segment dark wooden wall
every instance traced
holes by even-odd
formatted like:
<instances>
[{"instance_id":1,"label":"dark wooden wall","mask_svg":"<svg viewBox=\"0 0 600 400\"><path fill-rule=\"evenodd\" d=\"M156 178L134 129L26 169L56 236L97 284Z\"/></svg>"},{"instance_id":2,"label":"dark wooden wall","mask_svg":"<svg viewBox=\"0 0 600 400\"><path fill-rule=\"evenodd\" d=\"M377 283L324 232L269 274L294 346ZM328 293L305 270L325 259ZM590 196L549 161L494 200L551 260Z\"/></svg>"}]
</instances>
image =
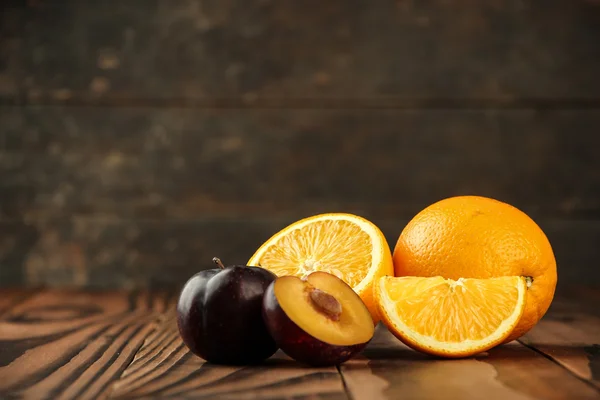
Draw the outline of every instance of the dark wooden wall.
<instances>
[{"instance_id":1,"label":"dark wooden wall","mask_svg":"<svg viewBox=\"0 0 600 400\"><path fill-rule=\"evenodd\" d=\"M112 287L179 285L194 272L210 266L210 258L217 254L229 263L243 263L266 238L290 222L311 214L329 211L355 212L373 220L382 228L392 246L405 223L420 209L441 198L461 194L481 194L509 202L530 214L548 234L559 262L559 282L600 283L599 255L600 221L600 4L597 0L495 1L359 1L133 0L127 1L57 0L3 1L0 24L0 285L66 285Z\"/></svg>"}]
</instances>

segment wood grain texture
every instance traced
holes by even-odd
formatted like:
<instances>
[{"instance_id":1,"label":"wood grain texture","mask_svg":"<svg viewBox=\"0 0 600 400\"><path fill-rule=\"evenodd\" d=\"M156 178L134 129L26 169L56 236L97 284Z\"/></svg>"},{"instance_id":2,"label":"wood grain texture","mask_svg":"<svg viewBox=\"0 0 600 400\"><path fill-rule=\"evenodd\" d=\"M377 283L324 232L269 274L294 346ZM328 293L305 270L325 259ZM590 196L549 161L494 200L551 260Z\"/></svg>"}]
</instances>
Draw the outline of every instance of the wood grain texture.
<instances>
[{"instance_id":1,"label":"wood grain texture","mask_svg":"<svg viewBox=\"0 0 600 400\"><path fill-rule=\"evenodd\" d=\"M510 202L543 223L563 225L549 230L560 264L567 265L561 282L573 282L585 275L597 283L600 275L594 265L598 229L590 221L600 219L600 135L600 89L599 2L594 0L527 0L515 2L435 1L328 2L258 1L132 0L118 5L85 0L3 1L0 21L0 286L26 285L126 287L176 283L198 267L198 259L215 250L241 262L282 222L326 211L354 212L382 224L392 220L396 225L386 233L393 243L403 223L428 204L456 194L479 194ZM180 272L167 279L158 272L171 267Z\"/></svg>"},{"instance_id":2,"label":"wood grain texture","mask_svg":"<svg viewBox=\"0 0 600 400\"><path fill-rule=\"evenodd\" d=\"M477 193L507 201L535 217L598 217L600 208L600 158L595 154L600 142L597 130L600 125L600 110L576 110L545 112L530 110L469 111L447 110L201 110L130 108L9 107L1 109L0 191L5 197L0 207L2 217L11 220L33 220L69 217L75 213L106 217L162 219L260 215L277 216L348 208L379 217L408 219L430 203L452 195Z\"/></svg>"},{"instance_id":3,"label":"wood grain texture","mask_svg":"<svg viewBox=\"0 0 600 400\"><path fill-rule=\"evenodd\" d=\"M151 295L146 292L127 294L108 292L93 292L44 291L10 309L0 322L0 397L42 399L92 399L103 398L110 383L120 376L143 343L146 336L152 332L165 309L166 295L158 294Z\"/></svg>"},{"instance_id":4,"label":"wood grain texture","mask_svg":"<svg viewBox=\"0 0 600 400\"><path fill-rule=\"evenodd\" d=\"M582 291L573 300L567 300L563 298L555 299L548 313L532 330L519 340L526 345L540 352L566 368L580 378L589 382L600 390L600 311L597 307L600 296L600 291Z\"/></svg>"},{"instance_id":5,"label":"wood grain texture","mask_svg":"<svg viewBox=\"0 0 600 400\"><path fill-rule=\"evenodd\" d=\"M112 384L110 397L116 399L140 398L251 399L278 399L283 398L304 399L347 399L341 378L334 367L324 368L306 368L298 365L280 352L261 365L250 367L236 367L220 366L205 362L189 352L180 339L177 329L175 314L171 312L159 327L146 341L120 379Z\"/></svg>"},{"instance_id":6,"label":"wood grain texture","mask_svg":"<svg viewBox=\"0 0 600 400\"><path fill-rule=\"evenodd\" d=\"M96 98L125 99L130 102L139 99L244 99L248 104L271 98L276 105L290 99L339 99L359 99L364 103L374 98L504 99L509 101L519 97L542 98L598 98L600 87L597 72L600 68L600 53L596 39L600 31L599 5L596 1L566 0L506 2L448 1L354 1L350 3L339 0L324 3L312 0L301 4L291 1L208 1L200 3L192 0L129 1L116 5L87 1L52 1L31 2L11 1L3 14L3 60L0 78L0 93L8 98L35 102L62 101L92 101Z\"/></svg>"},{"instance_id":7,"label":"wood grain texture","mask_svg":"<svg viewBox=\"0 0 600 400\"><path fill-rule=\"evenodd\" d=\"M36 292L32 289L14 288L5 288L0 290L0 318L12 307L23 301L34 294Z\"/></svg>"},{"instance_id":8,"label":"wood grain texture","mask_svg":"<svg viewBox=\"0 0 600 400\"><path fill-rule=\"evenodd\" d=\"M577 282L584 274L591 283L600 281L600 274L595 266L597 241L600 236L600 159L596 154L600 139L596 132L600 122L599 110L568 110L548 112L529 110L319 110L207 110L134 108L0 107L0 195L0 285L63 285L113 287L177 285L207 264L203 261L216 255L243 264L263 241L286 225L302 217L323 212L340 211L360 214L381 226L392 247L405 223L422 208L444 197L462 194L482 194L512 203L536 219L549 236L563 270L560 282ZM173 274L162 273L167 267Z\"/></svg>"},{"instance_id":9,"label":"wood grain texture","mask_svg":"<svg viewBox=\"0 0 600 400\"><path fill-rule=\"evenodd\" d=\"M373 341L359 358L352 360L341 366L341 372L352 397L358 399L367 399L371 398L388 399L406 398L415 399L467 399L471 398L502 399L598 399L600 392L580 380L558 365L532 350L515 342L493 349L474 358L455 360L442 360L417 353L405 346L391 335L385 328L379 325L377 334Z\"/></svg>"},{"instance_id":10,"label":"wood grain texture","mask_svg":"<svg viewBox=\"0 0 600 400\"><path fill-rule=\"evenodd\" d=\"M74 217L66 221L33 221L20 232L16 230L11 233L13 240L12 254L21 254L22 262L13 264L5 263L13 272L13 280L4 280L3 284L37 285L42 284L56 286L67 285L103 288L120 287L156 288L164 287L178 288L194 273L212 267L211 258L219 255L227 264L245 263L257 248L273 234L295 220L305 216L299 212L287 218L218 218L182 220L132 220ZM579 282L584 275L588 284L600 284L600 273L596 267L598 238L600 238L600 224L593 221L538 220L553 245L560 272L559 287ZM382 229L390 246L394 246L402 228L409 220L390 220L359 213L368 217ZM32 228L39 238L35 243L28 243ZM5 226L12 224L0 222L0 238Z\"/></svg>"},{"instance_id":11,"label":"wood grain texture","mask_svg":"<svg viewBox=\"0 0 600 400\"><path fill-rule=\"evenodd\" d=\"M27 257L27 249L31 249L39 239L39 232L37 228L28 224L21 218L13 214L14 219L10 222L1 221L2 228L0 230L0 287L21 285L28 280L24 276L25 269L22 267ZM0 209L3 208L1 204L7 204L11 201L7 199L12 197L4 191L0 191L0 197L2 197L0 204Z\"/></svg>"},{"instance_id":12,"label":"wood grain texture","mask_svg":"<svg viewBox=\"0 0 600 400\"><path fill-rule=\"evenodd\" d=\"M250 367L229 367L210 364L189 353L179 338L174 313L175 295L158 292L93 292L45 290L13 305L0 320L0 398L49 399L129 399L137 398L308 399L480 399L599 399L600 393L596 378L597 366L597 308L581 299L567 300L561 294L551 312L524 340L527 346L513 342L468 359L443 360L418 353L404 346L380 325L373 340L362 354L337 368L305 368L279 352L262 365ZM598 292L581 290L582 295L598 298ZM582 351L588 353L588 364L583 363Z\"/></svg>"}]
</instances>

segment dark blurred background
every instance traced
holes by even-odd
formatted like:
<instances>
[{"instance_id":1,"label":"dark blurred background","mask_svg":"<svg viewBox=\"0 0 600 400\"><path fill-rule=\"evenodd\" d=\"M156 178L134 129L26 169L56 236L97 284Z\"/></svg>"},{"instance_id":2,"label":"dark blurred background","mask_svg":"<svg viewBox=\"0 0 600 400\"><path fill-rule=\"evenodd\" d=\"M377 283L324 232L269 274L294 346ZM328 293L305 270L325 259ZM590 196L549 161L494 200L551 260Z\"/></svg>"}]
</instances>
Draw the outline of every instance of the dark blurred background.
<instances>
[{"instance_id":1,"label":"dark blurred background","mask_svg":"<svg viewBox=\"0 0 600 400\"><path fill-rule=\"evenodd\" d=\"M215 254L228 263L244 263L263 241L287 224L311 214L332 211L356 212L381 226L392 248L405 223L417 212L436 200L455 195L478 194L509 202L532 216L548 234L559 264L559 285L577 282L600 284L600 2L596 0L435 1L117 0L3 0L0 24L0 286L154 287L179 285L195 272L209 267Z\"/></svg>"}]
</instances>

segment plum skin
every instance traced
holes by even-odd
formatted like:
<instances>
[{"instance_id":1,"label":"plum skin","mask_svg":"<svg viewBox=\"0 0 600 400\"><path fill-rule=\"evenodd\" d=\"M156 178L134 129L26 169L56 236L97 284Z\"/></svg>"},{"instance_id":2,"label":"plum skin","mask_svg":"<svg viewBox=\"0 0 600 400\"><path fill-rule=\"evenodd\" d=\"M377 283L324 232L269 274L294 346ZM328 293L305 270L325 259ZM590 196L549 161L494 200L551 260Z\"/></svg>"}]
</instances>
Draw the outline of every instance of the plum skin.
<instances>
[{"instance_id":1,"label":"plum skin","mask_svg":"<svg viewBox=\"0 0 600 400\"><path fill-rule=\"evenodd\" d=\"M322 366L331 366L340 364L346 361L364 349L369 342L348 346L342 346L329 344L317 339L306 332L302 329L289 318L280 305L274 291L274 282L268 286L263 299L263 303L262 314L268 330L281 350L295 360L304 364L317 367Z\"/></svg>"},{"instance_id":2,"label":"plum skin","mask_svg":"<svg viewBox=\"0 0 600 400\"><path fill-rule=\"evenodd\" d=\"M229 365L247 365L260 363L275 353L278 348L268 331L262 318L262 302L264 293L270 283L276 279L276 275L260 267L233 266L222 269L214 269L201 271L190 278L182 288L177 305L177 324L182 340L191 352L211 363Z\"/></svg>"}]
</instances>

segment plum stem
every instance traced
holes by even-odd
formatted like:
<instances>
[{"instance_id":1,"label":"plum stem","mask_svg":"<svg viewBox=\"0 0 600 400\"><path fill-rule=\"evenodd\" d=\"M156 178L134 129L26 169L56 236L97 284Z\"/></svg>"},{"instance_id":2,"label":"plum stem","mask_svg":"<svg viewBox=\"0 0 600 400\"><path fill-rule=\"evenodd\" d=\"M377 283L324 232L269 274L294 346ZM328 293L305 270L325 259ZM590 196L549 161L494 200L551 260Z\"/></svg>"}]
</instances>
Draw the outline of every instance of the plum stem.
<instances>
[{"instance_id":1,"label":"plum stem","mask_svg":"<svg viewBox=\"0 0 600 400\"><path fill-rule=\"evenodd\" d=\"M333 296L319 289L315 288L310 291L310 296L311 300L318 310L329 317L331 320L338 321L342 312L342 306L338 300Z\"/></svg>"},{"instance_id":2,"label":"plum stem","mask_svg":"<svg viewBox=\"0 0 600 400\"><path fill-rule=\"evenodd\" d=\"M221 260L219 258L215 257L211 260L221 269L225 269L225 267Z\"/></svg>"}]
</instances>

